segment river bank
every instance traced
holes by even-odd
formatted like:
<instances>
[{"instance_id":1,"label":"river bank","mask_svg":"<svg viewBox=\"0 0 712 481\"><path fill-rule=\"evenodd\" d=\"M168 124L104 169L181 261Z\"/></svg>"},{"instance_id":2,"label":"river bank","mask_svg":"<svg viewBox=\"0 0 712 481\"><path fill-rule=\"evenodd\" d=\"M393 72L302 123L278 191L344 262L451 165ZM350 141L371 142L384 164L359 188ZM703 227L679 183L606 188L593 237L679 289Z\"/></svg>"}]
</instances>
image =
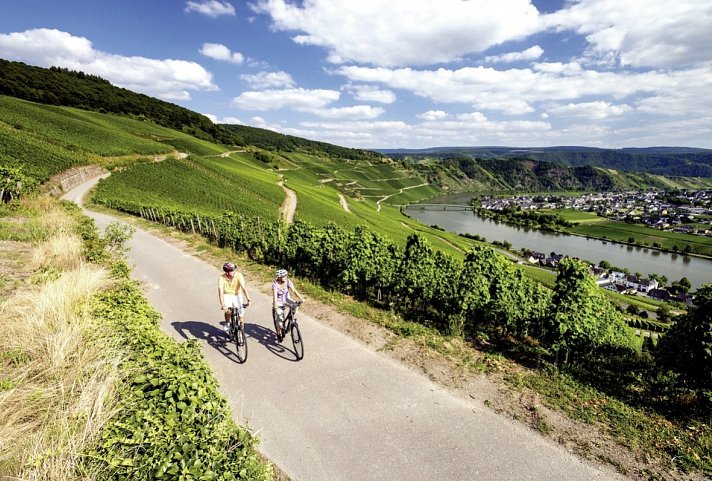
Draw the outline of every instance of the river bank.
<instances>
[{"instance_id":1,"label":"river bank","mask_svg":"<svg viewBox=\"0 0 712 481\"><path fill-rule=\"evenodd\" d=\"M543 231L482 219L474 215L471 210L433 210L418 207L418 203L403 208L408 215L427 225L437 225L443 229L462 234L478 235L488 240L507 241L516 249L529 249L547 253L554 252L575 256L597 264L604 260L621 268L627 268L630 272L653 273L666 276L670 281L688 277L694 289L712 280L712 261L709 257L684 255L678 252L659 250L650 246L638 245L575 233L567 233ZM428 200L428 204L446 204L468 206L473 193L440 197Z\"/></svg>"}]
</instances>

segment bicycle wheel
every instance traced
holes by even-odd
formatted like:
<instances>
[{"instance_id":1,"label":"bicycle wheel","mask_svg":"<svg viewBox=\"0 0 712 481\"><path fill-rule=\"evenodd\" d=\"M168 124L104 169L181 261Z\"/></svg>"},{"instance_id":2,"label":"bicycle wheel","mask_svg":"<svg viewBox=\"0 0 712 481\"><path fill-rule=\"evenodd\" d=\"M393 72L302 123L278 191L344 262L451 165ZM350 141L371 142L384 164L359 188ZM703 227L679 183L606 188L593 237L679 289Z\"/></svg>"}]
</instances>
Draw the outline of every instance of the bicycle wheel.
<instances>
[{"instance_id":1,"label":"bicycle wheel","mask_svg":"<svg viewBox=\"0 0 712 481\"><path fill-rule=\"evenodd\" d=\"M304 358L304 349L303 340L297 322L293 321L291 325L290 332L295 353L298 361Z\"/></svg>"},{"instance_id":2,"label":"bicycle wheel","mask_svg":"<svg viewBox=\"0 0 712 481\"><path fill-rule=\"evenodd\" d=\"M243 323L238 323L236 328L233 333L233 338L236 348L236 354L239 362L244 363L247 359L248 349L247 344L247 340L245 335Z\"/></svg>"}]
</instances>

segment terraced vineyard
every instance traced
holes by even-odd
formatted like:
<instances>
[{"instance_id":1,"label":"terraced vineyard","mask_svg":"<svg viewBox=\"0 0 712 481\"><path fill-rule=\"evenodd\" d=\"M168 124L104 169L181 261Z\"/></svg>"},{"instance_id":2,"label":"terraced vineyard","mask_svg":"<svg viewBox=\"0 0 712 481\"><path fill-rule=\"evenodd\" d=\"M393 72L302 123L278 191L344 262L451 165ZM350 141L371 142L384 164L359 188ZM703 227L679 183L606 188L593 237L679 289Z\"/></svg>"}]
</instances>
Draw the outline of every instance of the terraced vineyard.
<instances>
[{"instance_id":1,"label":"terraced vineyard","mask_svg":"<svg viewBox=\"0 0 712 481\"><path fill-rule=\"evenodd\" d=\"M159 209L219 216L225 211L276 221L285 193L278 184L282 181L297 194L296 219L319 225L334 222L348 229L365 224L398 242L403 242L410 233L419 232L428 237L435 247L460 256L473 242L453 234L433 230L401 215L398 209L390 206L420 200L441 193L439 189L397 163L334 159L327 156L295 152L264 151L255 147L230 148L199 139L146 121L65 107L47 106L0 95L0 165L21 168L26 175L43 182L56 173L77 165L100 164L114 170L113 175L99 184L96 200L108 206L137 214L143 209ZM191 155L186 159L172 158L177 150Z\"/></svg>"}]
</instances>

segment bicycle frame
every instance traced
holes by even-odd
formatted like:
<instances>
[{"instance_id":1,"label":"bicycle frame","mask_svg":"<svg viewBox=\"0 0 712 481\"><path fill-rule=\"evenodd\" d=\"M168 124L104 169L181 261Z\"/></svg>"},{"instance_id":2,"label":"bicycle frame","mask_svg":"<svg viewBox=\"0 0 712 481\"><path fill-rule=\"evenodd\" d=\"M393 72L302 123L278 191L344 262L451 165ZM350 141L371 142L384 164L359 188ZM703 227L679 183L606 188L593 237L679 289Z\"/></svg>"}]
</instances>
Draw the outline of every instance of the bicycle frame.
<instances>
[{"instance_id":1,"label":"bicycle frame","mask_svg":"<svg viewBox=\"0 0 712 481\"><path fill-rule=\"evenodd\" d=\"M276 309L278 310L282 310L284 314L283 321L283 332L287 332L291 328L292 324L297 322L296 317L296 313L302 303L300 302L293 307L286 304Z\"/></svg>"}]
</instances>

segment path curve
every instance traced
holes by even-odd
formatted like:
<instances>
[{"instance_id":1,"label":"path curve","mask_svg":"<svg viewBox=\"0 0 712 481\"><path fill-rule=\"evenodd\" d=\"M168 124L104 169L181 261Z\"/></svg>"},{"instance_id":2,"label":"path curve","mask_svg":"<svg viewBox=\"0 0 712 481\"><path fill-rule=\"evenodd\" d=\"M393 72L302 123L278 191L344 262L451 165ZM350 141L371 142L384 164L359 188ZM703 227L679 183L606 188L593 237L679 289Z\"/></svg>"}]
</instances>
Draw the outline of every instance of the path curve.
<instances>
[{"instance_id":1,"label":"path curve","mask_svg":"<svg viewBox=\"0 0 712 481\"><path fill-rule=\"evenodd\" d=\"M624 480L621 476L590 465L535 432L495 414L479 401L457 397L447 390L368 347L303 314L300 318L305 344L305 358L297 363L287 344L277 344L271 325L271 298L247 280L253 302L246 312L246 330L250 346L248 363L237 364L216 324L222 315L217 306L215 290L219 266L212 266L139 228L129 243L129 262L134 265L133 277L144 283L149 301L162 315L159 328L179 341L196 337L238 422L248 424L261 438L259 450L295 481L360 481L364 480L455 481L561 481ZM95 179L70 190L63 198L76 201L95 184ZM87 212L101 229L116 219L104 214Z\"/></svg>"},{"instance_id":2,"label":"path curve","mask_svg":"<svg viewBox=\"0 0 712 481\"><path fill-rule=\"evenodd\" d=\"M338 195L339 197L340 204L345 211L350 213L351 212L348 205L347 201L344 195L339 193Z\"/></svg>"},{"instance_id":3,"label":"path curve","mask_svg":"<svg viewBox=\"0 0 712 481\"><path fill-rule=\"evenodd\" d=\"M399 192L397 193L392 194L384 196L379 200L376 202L377 206L377 212L380 212L381 208L381 203L391 197L403 193L403 191L429 185L430 184L426 182L418 185L403 188L399 189Z\"/></svg>"},{"instance_id":4,"label":"path curve","mask_svg":"<svg viewBox=\"0 0 712 481\"><path fill-rule=\"evenodd\" d=\"M288 224L293 223L295 213L297 206L297 198L296 194L293 190L289 189L284 185L284 181L277 182L282 188L285 192L286 196L284 201L279 210L281 218Z\"/></svg>"}]
</instances>

